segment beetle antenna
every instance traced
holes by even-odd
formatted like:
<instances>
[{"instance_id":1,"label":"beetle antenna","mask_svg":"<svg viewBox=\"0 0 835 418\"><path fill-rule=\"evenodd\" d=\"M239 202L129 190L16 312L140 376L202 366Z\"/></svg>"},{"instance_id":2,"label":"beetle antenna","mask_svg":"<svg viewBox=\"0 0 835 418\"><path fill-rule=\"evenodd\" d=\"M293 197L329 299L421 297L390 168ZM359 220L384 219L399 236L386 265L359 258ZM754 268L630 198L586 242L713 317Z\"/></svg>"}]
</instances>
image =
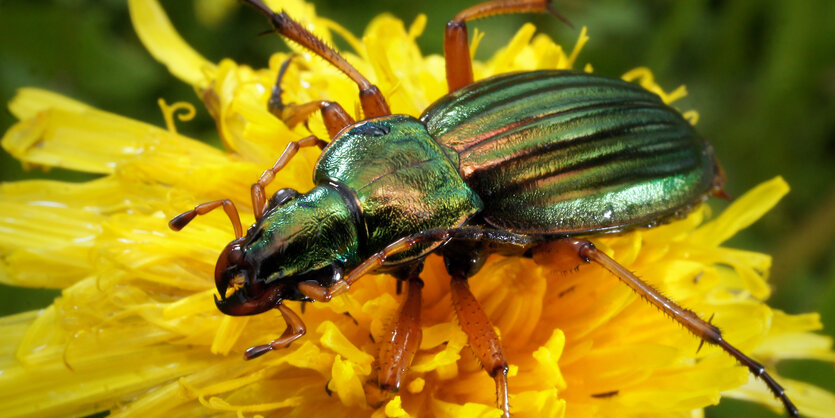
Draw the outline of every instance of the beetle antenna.
<instances>
[{"instance_id":1,"label":"beetle antenna","mask_svg":"<svg viewBox=\"0 0 835 418\"><path fill-rule=\"evenodd\" d=\"M169 222L169 227L175 231L179 231L194 219L198 215L203 215L221 206L231 221L234 229L236 238L241 238L243 235L241 221L237 210L233 202L227 199L198 204L193 210L185 212L172 218Z\"/></svg>"}]
</instances>

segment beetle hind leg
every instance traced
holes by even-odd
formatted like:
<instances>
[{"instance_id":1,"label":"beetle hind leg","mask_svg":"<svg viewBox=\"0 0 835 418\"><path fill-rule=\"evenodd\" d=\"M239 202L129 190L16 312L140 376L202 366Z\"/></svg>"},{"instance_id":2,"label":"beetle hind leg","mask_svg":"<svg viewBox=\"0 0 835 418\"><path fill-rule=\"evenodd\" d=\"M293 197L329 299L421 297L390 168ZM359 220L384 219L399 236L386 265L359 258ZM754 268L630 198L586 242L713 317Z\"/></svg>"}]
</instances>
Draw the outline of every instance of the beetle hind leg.
<instances>
[{"instance_id":1,"label":"beetle hind leg","mask_svg":"<svg viewBox=\"0 0 835 418\"><path fill-rule=\"evenodd\" d=\"M474 82L470 56L466 23L468 21L499 14L524 13L542 13L549 12L570 26L572 26L570 22L556 11L550 4L550 0L494 0L472 6L458 13L446 26L444 44L444 51L446 67L446 74L449 93Z\"/></svg>"},{"instance_id":2,"label":"beetle hind leg","mask_svg":"<svg viewBox=\"0 0 835 418\"><path fill-rule=\"evenodd\" d=\"M535 249L533 254L534 260L540 263L551 258L556 254L574 254L582 262L588 263L595 262L610 272L644 299L678 322L704 342L718 346L733 357L740 363L748 368L751 373L762 380L777 399L781 401L789 416L798 417L799 413L796 407L787 396L783 388L765 369L762 365L751 358L726 341L717 327L702 319L695 313L680 306L665 296L594 246L590 241L581 239L563 239L544 244Z\"/></svg>"}]
</instances>

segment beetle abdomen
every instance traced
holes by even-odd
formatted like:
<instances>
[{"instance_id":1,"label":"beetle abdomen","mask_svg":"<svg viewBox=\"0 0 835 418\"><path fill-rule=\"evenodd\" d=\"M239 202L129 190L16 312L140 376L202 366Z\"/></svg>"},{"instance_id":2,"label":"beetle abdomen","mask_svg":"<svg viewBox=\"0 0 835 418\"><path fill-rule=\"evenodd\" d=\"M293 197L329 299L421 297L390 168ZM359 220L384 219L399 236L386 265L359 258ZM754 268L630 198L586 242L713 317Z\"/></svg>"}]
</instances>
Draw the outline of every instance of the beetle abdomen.
<instances>
[{"instance_id":1,"label":"beetle abdomen","mask_svg":"<svg viewBox=\"0 0 835 418\"><path fill-rule=\"evenodd\" d=\"M473 84L446 96L431 106L421 118L436 141L455 150L459 157L459 173L484 201L484 217L491 225L519 233L552 234L573 234L620 229L647 224L690 207L714 187L717 170L711 148L677 111L663 103L658 96L636 85L619 80L590 74L562 71L539 71L496 76Z\"/></svg>"}]
</instances>

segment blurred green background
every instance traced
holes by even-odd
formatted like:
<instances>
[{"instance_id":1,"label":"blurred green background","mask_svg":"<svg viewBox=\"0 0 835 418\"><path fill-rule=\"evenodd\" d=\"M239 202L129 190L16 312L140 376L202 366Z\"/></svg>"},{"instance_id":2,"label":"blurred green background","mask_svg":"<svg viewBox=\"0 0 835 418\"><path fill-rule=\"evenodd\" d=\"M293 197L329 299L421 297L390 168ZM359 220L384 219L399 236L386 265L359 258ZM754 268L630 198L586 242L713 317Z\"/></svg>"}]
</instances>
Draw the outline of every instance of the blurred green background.
<instances>
[{"instance_id":1,"label":"blurred green background","mask_svg":"<svg viewBox=\"0 0 835 418\"><path fill-rule=\"evenodd\" d=\"M649 66L667 91L686 83L690 95L676 104L681 109L696 109L700 112L699 131L711 140L727 172L729 193L737 196L766 179L782 174L792 186L792 192L767 216L732 240L731 246L770 253L774 256L772 305L791 313L821 311L829 335L835 335L835 246L835 68L835 0L780 1L776 0L689 1L557 0L556 7L578 27L588 26L591 39L580 56L578 68L590 61L598 74L617 76L636 66ZM192 89L176 80L144 50L131 27L126 5L120 0L66 0L15 2L0 0L0 101L6 103L20 86L36 86L56 91L102 109L163 126L156 99L197 101ZM228 57L260 68L271 52L286 48L276 37L255 36L269 27L260 15L234 4L224 13L212 16L213 0L193 1L173 0L162 3L185 39L211 61ZM359 35L372 17L386 10L410 23L419 12L428 15L428 24L421 41L424 53L442 53L443 26L450 17L477 0L427 0L420 2L365 0L360 7L335 0L316 0L318 13L332 19ZM550 17L525 15L492 18L470 25L488 32L479 49L482 59L507 41L526 20L565 45L572 46L579 32ZM46 306L58 292L4 287L0 287L0 315ZM835 379L832 365L794 360L780 365L778 372L834 390ZM0 179L53 178L82 182L90 176L60 170L27 172L3 151L0 156ZM708 416L773 416L766 408L725 399L720 406L707 409ZM181 133L219 144L211 118L201 108L195 122L177 125ZM15 122L7 110L0 112L0 128L4 131ZM727 204L714 200L711 204L719 210Z\"/></svg>"}]
</instances>

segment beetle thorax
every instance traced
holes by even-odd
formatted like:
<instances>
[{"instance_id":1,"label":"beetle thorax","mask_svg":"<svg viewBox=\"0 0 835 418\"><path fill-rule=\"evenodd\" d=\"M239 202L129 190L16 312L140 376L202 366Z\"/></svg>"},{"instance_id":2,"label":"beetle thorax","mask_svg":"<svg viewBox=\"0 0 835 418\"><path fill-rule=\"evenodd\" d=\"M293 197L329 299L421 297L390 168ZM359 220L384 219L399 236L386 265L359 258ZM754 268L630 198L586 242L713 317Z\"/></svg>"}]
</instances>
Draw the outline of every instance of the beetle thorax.
<instances>
[{"instance_id":1,"label":"beetle thorax","mask_svg":"<svg viewBox=\"0 0 835 418\"><path fill-rule=\"evenodd\" d=\"M343 199L337 191L326 185L319 185L306 194L300 195L269 212L248 232L243 249L246 262L251 265L253 278L264 281L267 285L278 280L291 281L295 277L328 267L333 264L354 266L359 262L357 235L357 227Z\"/></svg>"}]
</instances>

